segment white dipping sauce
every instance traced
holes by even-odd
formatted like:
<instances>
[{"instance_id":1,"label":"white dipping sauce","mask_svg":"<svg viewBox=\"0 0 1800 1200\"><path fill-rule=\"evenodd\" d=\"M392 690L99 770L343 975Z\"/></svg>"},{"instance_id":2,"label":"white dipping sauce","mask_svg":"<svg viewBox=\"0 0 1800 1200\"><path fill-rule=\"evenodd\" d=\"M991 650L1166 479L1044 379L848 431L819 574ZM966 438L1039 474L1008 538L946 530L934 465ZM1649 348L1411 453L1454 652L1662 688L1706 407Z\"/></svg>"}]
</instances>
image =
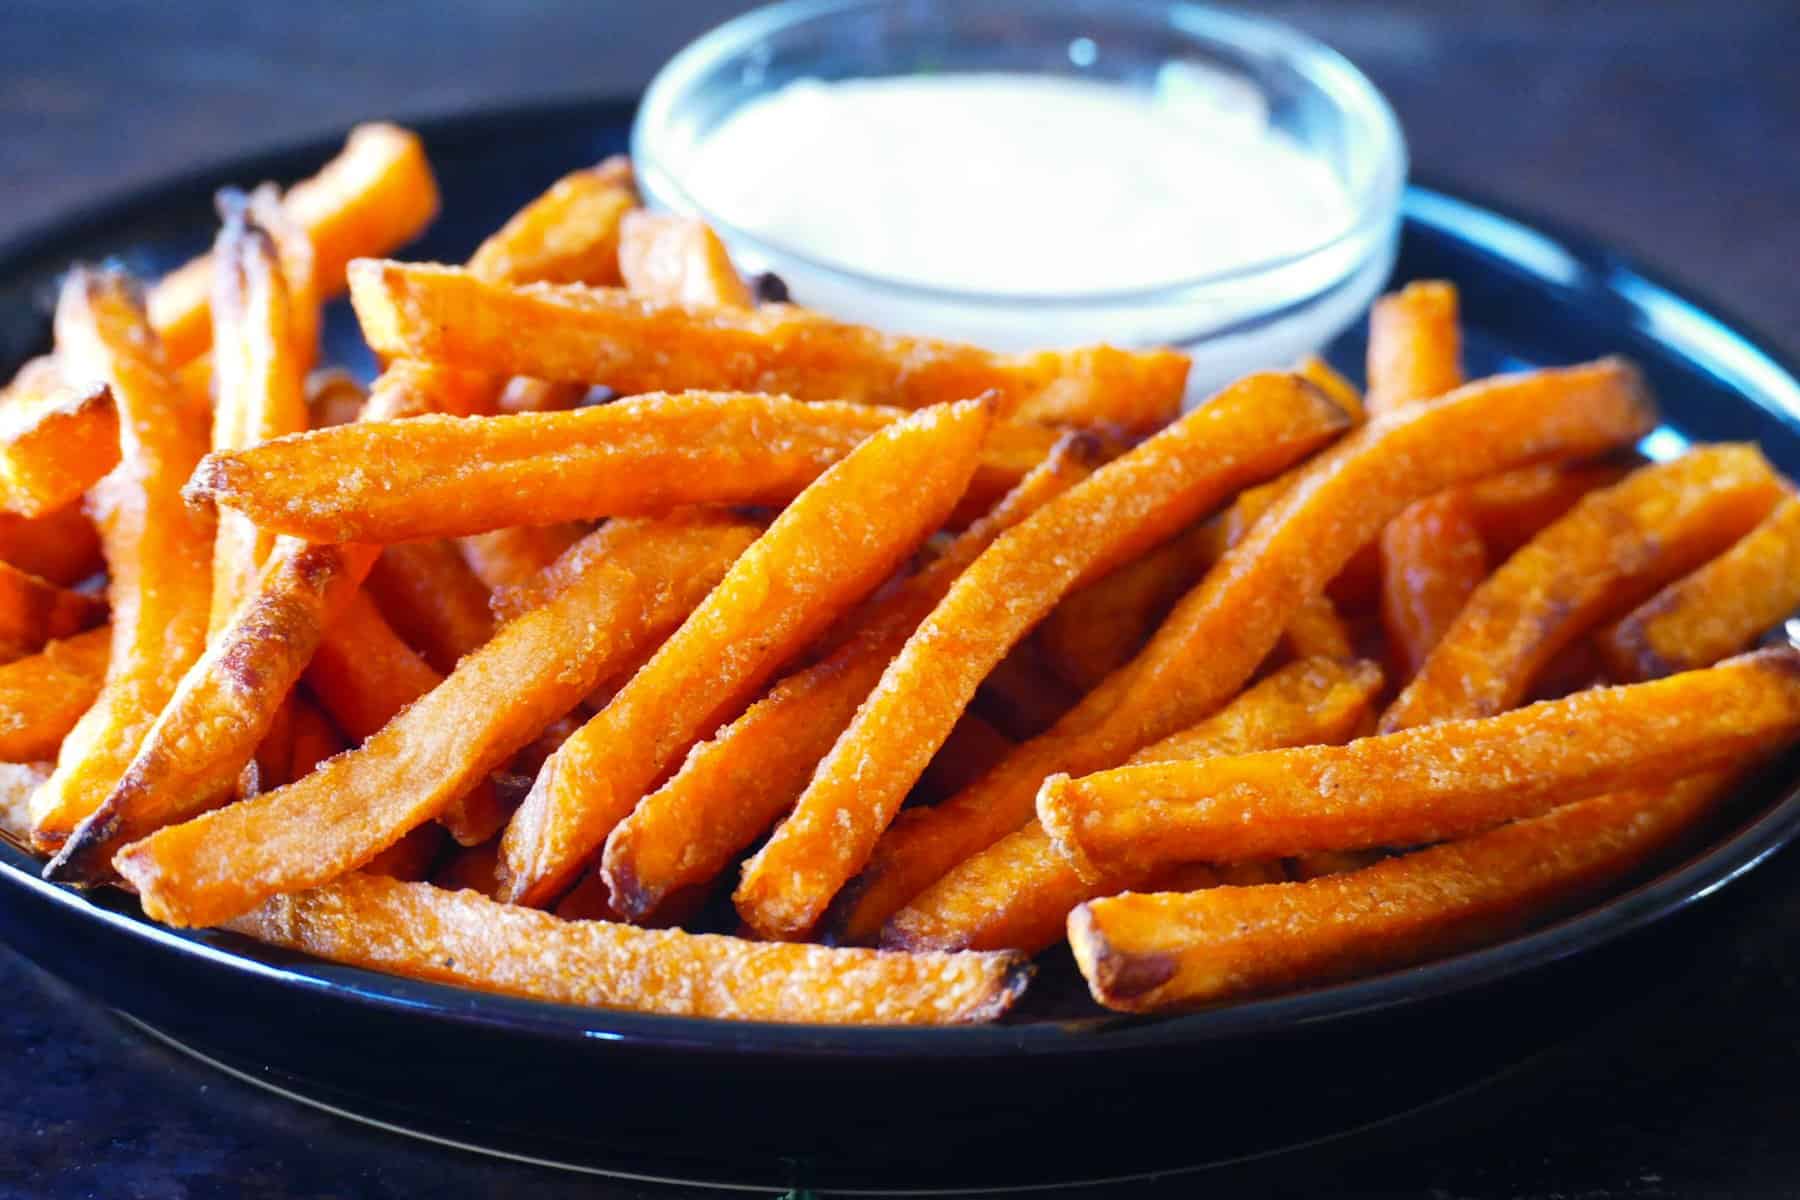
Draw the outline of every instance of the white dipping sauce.
<instances>
[{"instance_id":1,"label":"white dipping sauce","mask_svg":"<svg viewBox=\"0 0 1800 1200\"><path fill-rule=\"evenodd\" d=\"M800 81L745 105L699 142L688 181L696 200L732 225L781 247L856 272L919 286L995 295L1063 297L1143 290L1185 282L1318 246L1350 223L1350 202L1334 173L1270 123L1260 92L1229 75L1190 66L1171 66L1152 91L1078 78L1017 74L918 75L835 82Z\"/></svg>"}]
</instances>

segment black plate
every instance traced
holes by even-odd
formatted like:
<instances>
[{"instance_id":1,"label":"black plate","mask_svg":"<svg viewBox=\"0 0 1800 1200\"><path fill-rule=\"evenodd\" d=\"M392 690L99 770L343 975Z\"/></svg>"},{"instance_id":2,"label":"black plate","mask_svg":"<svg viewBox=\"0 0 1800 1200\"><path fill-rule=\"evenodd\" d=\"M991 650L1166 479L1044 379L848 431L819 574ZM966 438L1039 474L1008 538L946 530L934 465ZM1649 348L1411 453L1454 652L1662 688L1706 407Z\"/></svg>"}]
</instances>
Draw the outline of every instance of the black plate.
<instances>
[{"instance_id":1,"label":"black plate","mask_svg":"<svg viewBox=\"0 0 1800 1200\"><path fill-rule=\"evenodd\" d=\"M802 1180L848 1190L996 1186L1127 1177L1260 1154L1387 1118L1486 1077L1602 1014L1696 929L1695 904L1764 860L1800 829L1791 762L1748 791L1701 847L1604 905L1503 945L1368 980L1174 1018L1117 1019L1083 1007L1066 963L1052 962L1022 1015L998 1026L936 1030L848 1029L742 1024L590 1010L500 997L315 962L222 934L163 930L117 894L76 894L40 881L29 857L0 844L0 934L49 969L247 1077L402 1130L587 1170L766 1187ZM1785 472L1800 472L1800 381L1740 324L1673 289L1601 245L1421 186L1410 189L1397 277L1448 277L1461 287L1472 373L1626 353L1643 365L1668 418L1643 448L1664 458L1692 439L1755 439ZM112 257L150 275L203 248L212 231L211 194L220 184L304 175L336 149L335 139L196 173L0 247L0 369L43 348L55 276L73 260ZM518 205L570 167L623 149L632 106L600 100L421 123L447 199L444 213L413 255L456 262ZM366 366L350 314L339 304L328 318L328 355ZM1360 328L1331 348L1339 364L1359 374Z\"/></svg>"}]
</instances>

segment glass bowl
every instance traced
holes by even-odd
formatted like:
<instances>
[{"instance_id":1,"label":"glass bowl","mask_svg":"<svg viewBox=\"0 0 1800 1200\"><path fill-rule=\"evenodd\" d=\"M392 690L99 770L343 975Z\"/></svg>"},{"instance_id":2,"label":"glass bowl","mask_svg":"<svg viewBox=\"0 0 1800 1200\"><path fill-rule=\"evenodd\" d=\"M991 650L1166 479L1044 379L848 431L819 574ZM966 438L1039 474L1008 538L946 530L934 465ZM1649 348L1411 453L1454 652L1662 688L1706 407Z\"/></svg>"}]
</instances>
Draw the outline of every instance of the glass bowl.
<instances>
[{"instance_id":1,"label":"glass bowl","mask_svg":"<svg viewBox=\"0 0 1800 1200\"><path fill-rule=\"evenodd\" d=\"M642 194L655 207L703 217L718 231L742 269L781 275L795 300L832 315L894 331L953 338L1007 351L1101 342L1177 346L1193 357L1189 396L1203 394L1248 370L1287 364L1325 344L1364 311L1392 269L1406 169L1404 139L1389 105L1364 75L1330 48L1281 24L1191 4L1127 0L791 0L740 16L703 36L669 61L644 95L631 135ZM1349 218L1340 229L1304 250L1165 286L1085 294L1031 295L973 292L881 277L775 242L732 224L692 188L696 148L737 107L802 78L827 81L931 72L1029 73L1101 80L1146 91L1166 85L1171 72L1198 72L1255 89L1266 105L1269 121L1334 174L1349 197ZM1069 147L1071 170L1080 170L1082 147Z\"/></svg>"}]
</instances>

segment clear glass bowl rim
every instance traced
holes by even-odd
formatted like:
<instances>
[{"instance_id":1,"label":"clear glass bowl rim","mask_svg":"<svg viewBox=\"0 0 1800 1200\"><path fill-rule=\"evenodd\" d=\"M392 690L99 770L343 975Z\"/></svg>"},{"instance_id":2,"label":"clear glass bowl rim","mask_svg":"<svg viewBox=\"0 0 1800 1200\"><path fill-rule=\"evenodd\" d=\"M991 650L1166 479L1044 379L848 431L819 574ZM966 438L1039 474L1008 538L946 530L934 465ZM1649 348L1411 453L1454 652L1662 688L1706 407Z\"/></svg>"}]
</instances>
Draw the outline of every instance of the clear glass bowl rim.
<instances>
[{"instance_id":1,"label":"clear glass bowl rim","mask_svg":"<svg viewBox=\"0 0 1800 1200\"><path fill-rule=\"evenodd\" d=\"M883 9L893 0L781 0L728 20L690 43L662 66L644 93L631 131L631 151L641 186L652 200L672 196L672 206L701 216L727 239L842 281L918 300L965 307L1087 309L1097 307L1144 307L1191 301L1194 292L1274 274L1368 237L1369 245L1339 275L1347 279L1379 252L1398 222L1408 163L1403 130L1385 97L1359 68L1326 44L1281 22L1180 0L1112 0L1101 11L1089 0L1002 0L1023 14L1051 12L1153 21L1213 43L1278 57L1316 85L1356 128L1366 132L1376 165L1354 197L1355 214L1344 228L1304 249L1175 282L1146 287L1071 293L984 292L933 286L864 271L802 251L728 222L705 207L665 165L658 151L659 138L676 116L696 80L728 58L785 29L824 18Z\"/></svg>"}]
</instances>

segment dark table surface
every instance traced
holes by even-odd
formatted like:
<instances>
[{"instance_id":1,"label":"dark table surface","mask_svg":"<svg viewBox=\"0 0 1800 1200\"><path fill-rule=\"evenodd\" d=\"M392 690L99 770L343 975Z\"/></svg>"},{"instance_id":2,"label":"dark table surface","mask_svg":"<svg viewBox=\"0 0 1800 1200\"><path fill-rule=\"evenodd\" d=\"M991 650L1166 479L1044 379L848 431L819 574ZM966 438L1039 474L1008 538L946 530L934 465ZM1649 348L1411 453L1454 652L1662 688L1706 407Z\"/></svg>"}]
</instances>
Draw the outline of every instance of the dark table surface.
<instances>
[{"instance_id":1,"label":"dark table surface","mask_svg":"<svg viewBox=\"0 0 1800 1200\"><path fill-rule=\"evenodd\" d=\"M1440 181L1602 234L1750 319L1790 356L1800 355L1800 7L1791 0L1463 5L1365 0L1278 0L1257 6L1328 39L1386 89L1407 128L1416 168ZM6 0L0 17L0 243L68 209L174 171L382 115L416 116L544 97L632 93L687 38L746 5L721 0L639 3L392 0L378 7L186 0L176 5ZM1137 1188L1150 1195L1369 1195L1443 1198L1800 1195L1800 976L1800 853L1788 852L1725 901L1694 942L1671 951L1667 981L1595 1029L1476 1092L1374 1133L1263 1163ZM681 1191L573 1177L404 1140L269 1095L182 1058L0 947L0 1194L9 1197L275 1198L675 1196Z\"/></svg>"}]
</instances>

